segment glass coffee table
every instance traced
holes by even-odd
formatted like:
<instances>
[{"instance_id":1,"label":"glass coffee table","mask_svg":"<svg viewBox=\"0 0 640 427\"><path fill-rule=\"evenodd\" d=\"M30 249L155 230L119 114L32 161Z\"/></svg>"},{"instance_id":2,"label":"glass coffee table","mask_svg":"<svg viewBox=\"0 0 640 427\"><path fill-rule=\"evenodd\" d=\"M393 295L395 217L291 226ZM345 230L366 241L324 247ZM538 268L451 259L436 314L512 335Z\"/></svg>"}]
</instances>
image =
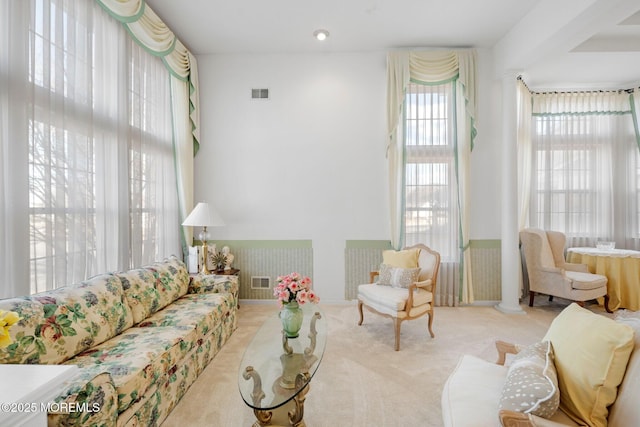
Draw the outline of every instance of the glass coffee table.
<instances>
[{"instance_id":1,"label":"glass coffee table","mask_svg":"<svg viewBox=\"0 0 640 427\"><path fill-rule=\"evenodd\" d=\"M320 365L326 344L326 323L322 318L322 314L317 305L310 304L302 306L304 313L304 320L298 338L287 338L282 330L282 326L277 312L270 316L261 327L245 351L240 367L238 382L241 395L246 404L253 409L257 420L253 427L266 426L306 426L303 420L305 399L310 387L309 383Z\"/></svg>"}]
</instances>

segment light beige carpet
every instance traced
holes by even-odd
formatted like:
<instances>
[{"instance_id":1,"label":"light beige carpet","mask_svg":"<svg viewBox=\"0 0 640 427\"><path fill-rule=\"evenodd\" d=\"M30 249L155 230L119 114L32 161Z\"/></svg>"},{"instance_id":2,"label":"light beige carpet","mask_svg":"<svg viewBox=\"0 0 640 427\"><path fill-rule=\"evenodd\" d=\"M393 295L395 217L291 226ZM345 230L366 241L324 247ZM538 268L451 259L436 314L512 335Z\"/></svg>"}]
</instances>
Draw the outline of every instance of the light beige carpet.
<instances>
[{"instance_id":1,"label":"light beige carpet","mask_svg":"<svg viewBox=\"0 0 640 427\"><path fill-rule=\"evenodd\" d=\"M428 334L426 317L402 323L401 351L395 352L392 320L365 311L363 326L357 326L358 316L356 305L321 305L329 333L324 358L312 381L305 405L304 419L308 427L337 426L442 426L440 403L442 387L462 354L472 354L493 362L497 355L494 344L497 339L528 345L541 339L553 318L569 303L561 300L549 303L541 296L535 302L542 305L532 308L522 305L527 315L506 315L491 307L436 307L433 328L436 336L433 340ZM276 302L269 304L242 304L239 313L239 326L227 343L188 391L165 421L163 427L183 426L250 427L255 421L252 410L243 402L238 390L238 374L244 350L266 317L278 315ZM605 312L596 306L589 306L594 312Z\"/></svg>"}]
</instances>

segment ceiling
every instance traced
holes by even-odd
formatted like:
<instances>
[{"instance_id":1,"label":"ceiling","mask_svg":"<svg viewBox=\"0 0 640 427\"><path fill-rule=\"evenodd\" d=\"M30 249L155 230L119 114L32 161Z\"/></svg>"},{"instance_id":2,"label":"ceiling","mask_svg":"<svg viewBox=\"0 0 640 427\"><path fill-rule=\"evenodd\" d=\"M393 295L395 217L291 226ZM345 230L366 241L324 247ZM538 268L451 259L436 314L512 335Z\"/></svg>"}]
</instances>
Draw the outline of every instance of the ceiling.
<instances>
[{"instance_id":1,"label":"ceiling","mask_svg":"<svg viewBox=\"0 0 640 427\"><path fill-rule=\"evenodd\" d=\"M321 1L301 0L146 0L152 9L164 20L186 46L196 55L230 53L370 52L402 48L455 47L472 47L490 49L494 52L496 77L506 70L521 71L530 87L542 89L551 88L609 88L632 87L640 85L640 2L636 0L328 0ZM329 30L330 36L325 42L319 42L311 36L319 28Z\"/></svg>"}]
</instances>

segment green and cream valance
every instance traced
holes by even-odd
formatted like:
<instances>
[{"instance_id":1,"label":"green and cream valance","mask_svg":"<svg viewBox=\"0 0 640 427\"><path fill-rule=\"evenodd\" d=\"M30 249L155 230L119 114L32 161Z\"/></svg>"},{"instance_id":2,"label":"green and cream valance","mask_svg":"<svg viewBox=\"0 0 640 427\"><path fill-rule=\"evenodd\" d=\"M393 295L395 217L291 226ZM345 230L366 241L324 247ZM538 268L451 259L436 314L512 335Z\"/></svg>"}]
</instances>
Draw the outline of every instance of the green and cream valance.
<instances>
[{"instance_id":1,"label":"green and cream valance","mask_svg":"<svg viewBox=\"0 0 640 427\"><path fill-rule=\"evenodd\" d=\"M170 29L147 4L144 0L96 0L110 15L125 26L136 42L152 54L161 58L167 68L173 76L183 81L188 81L190 86L189 103L194 149L194 155L199 147L200 136L199 115L198 82L196 58L175 35Z\"/></svg>"}]
</instances>

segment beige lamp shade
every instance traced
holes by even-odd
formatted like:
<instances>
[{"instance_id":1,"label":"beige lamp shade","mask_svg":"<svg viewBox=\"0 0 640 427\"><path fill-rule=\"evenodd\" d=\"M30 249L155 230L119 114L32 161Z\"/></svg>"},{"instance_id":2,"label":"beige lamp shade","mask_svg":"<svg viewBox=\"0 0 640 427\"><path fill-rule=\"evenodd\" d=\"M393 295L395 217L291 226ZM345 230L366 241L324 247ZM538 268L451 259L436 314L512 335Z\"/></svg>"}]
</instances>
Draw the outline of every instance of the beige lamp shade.
<instances>
[{"instance_id":1,"label":"beige lamp shade","mask_svg":"<svg viewBox=\"0 0 640 427\"><path fill-rule=\"evenodd\" d=\"M199 202L182 224L184 226L201 226L205 227L212 226L224 226L225 224L219 213L208 205L208 203L203 202Z\"/></svg>"}]
</instances>

